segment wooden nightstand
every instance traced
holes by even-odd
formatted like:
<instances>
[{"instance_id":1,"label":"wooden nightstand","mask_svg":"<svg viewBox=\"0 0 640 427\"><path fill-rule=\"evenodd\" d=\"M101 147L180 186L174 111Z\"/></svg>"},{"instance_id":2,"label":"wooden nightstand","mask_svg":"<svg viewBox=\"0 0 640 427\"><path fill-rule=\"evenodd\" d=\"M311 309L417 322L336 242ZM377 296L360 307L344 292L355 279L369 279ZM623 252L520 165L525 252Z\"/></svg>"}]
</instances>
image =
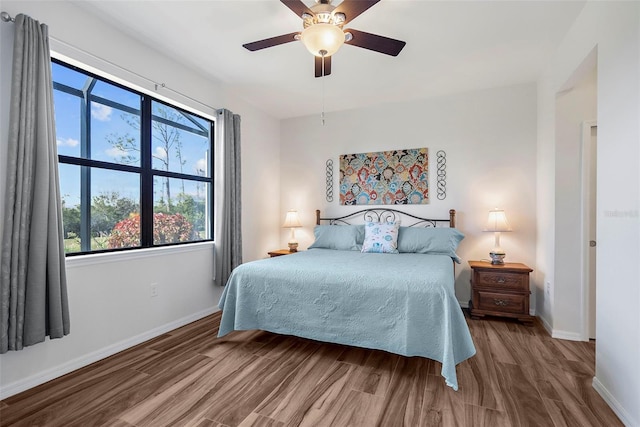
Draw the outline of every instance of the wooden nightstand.
<instances>
[{"instance_id":1,"label":"wooden nightstand","mask_svg":"<svg viewBox=\"0 0 640 427\"><path fill-rule=\"evenodd\" d=\"M531 292L529 286L529 273L534 271L523 263L507 263L500 265L493 265L489 262L479 261L469 261L472 270L471 281L471 299L469 303L469 312L474 320L488 315L515 318L530 325L534 319L529 313L529 297Z\"/></svg>"},{"instance_id":2,"label":"wooden nightstand","mask_svg":"<svg viewBox=\"0 0 640 427\"><path fill-rule=\"evenodd\" d=\"M268 255L273 258L274 257L275 257L292 254L297 252L290 252L289 249L279 249L281 250L277 250L268 252Z\"/></svg>"}]
</instances>

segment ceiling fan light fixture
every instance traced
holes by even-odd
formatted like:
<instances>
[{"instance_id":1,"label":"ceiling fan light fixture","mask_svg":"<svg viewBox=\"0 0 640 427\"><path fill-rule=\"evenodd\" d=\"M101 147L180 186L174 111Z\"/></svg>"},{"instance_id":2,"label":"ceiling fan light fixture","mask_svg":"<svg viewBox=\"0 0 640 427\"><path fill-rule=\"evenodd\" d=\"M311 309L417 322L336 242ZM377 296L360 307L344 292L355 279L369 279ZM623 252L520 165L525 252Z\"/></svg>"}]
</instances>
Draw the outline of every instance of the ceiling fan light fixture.
<instances>
[{"instance_id":1,"label":"ceiling fan light fixture","mask_svg":"<svg viewBox=\"0 0 640 427\"><path fill-rule=\"evenodd\" d=\"M337 52L344 43L345 39L345 35L342 29L335 25L323 23L318 23L304 29L300 38L305 47L315 56L330 56ZM325 51L324 55L319 52Z\"/></svg>"}]
</instances>

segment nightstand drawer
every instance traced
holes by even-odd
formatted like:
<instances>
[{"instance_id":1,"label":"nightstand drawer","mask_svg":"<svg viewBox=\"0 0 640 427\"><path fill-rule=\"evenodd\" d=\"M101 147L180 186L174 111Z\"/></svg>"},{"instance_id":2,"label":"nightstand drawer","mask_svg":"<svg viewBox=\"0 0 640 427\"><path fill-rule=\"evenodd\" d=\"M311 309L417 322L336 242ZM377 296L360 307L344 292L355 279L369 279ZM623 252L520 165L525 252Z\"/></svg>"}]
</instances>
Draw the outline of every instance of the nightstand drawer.
<instances>
[{"instance_id":1,"label":"nightstand drawer","mask_svg":"<svg viewBox=\"0 0 640 427\"><path fill-rule=\"evenodd\" d=\"M510 272L492 271L475 271L475 281L474 285L478 287L489 286L494 289L515 290L522 290L529 291L529 278L528 274L522 274Z\"/></svg>"},{"instance_id":2,"label":"nightstand drawer","mask_svg":"<svg viewBox=\"0 0 640 427\"><path fill-rule=\"evenodd\" d=\"M528 306L527 302L530 295L516 294L509 294L499 293L480 291L476 291L477 293L478 306L473 308L475 308L482 311L508 313L519 313L528 314L527 311Z\"/></svg>"}]
</instances>

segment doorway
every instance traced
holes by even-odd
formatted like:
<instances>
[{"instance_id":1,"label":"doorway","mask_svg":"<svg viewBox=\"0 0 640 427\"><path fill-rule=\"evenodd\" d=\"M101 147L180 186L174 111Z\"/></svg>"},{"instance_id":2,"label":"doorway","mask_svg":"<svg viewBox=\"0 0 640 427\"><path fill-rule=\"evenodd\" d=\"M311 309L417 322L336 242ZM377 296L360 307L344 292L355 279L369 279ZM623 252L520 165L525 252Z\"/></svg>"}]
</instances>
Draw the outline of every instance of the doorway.
<instances>
[{"instance_id":1,"label":"doorway","mask_svg":"<svg viewBox=\"0 0 640 427\"><path fill-rule=\"evenodd\" d=\"M582 204L582 219L583 231L582 235L583 261L582 277L583 311L583 340L596 339L596 287L597 225L597 184L597 123L593 121L583 122L582 137L582 175L583 179Z\"/></svg>"}]
</instances>

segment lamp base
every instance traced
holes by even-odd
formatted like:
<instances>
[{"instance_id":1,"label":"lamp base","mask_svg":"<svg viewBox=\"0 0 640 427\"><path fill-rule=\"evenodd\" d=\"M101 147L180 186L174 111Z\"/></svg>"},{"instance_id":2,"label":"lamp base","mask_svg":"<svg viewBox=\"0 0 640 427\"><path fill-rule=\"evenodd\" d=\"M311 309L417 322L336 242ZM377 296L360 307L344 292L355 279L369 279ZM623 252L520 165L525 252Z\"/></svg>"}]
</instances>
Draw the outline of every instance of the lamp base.
<instances>
[{"instance_id":1,"label":"lamp base","mask_svg":"<svg viewBox=\"0 0 640 427\"><path fill-rule=\"evenodd\" d=\"M289 252L297 252L298 244L297 242L288 242Z\"/></svg>"},{"instance_id":2,"label":"lamp base","mask_svg":"<svg viewBox=\"0 0 640 427\"><path fill-rule=\"evenodd\" d=\"M497 264L501 265L504 264L504 259L506 254L504 253L490 252L491 262L491 264Z\"/></svg>"}]
</instances>

